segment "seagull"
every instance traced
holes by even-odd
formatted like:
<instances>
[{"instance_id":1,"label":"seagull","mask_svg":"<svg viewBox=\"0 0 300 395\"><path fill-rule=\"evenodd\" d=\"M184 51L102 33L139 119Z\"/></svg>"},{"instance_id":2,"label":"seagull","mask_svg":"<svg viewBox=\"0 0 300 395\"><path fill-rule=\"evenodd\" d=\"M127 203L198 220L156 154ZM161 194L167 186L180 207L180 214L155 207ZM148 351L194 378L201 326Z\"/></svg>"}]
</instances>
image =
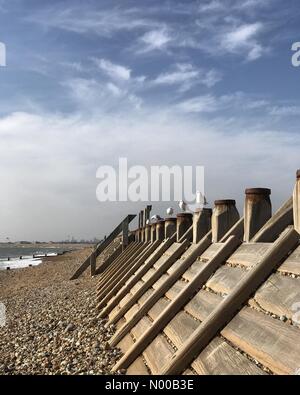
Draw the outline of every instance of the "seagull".
<instances>
[{"instance_id":1,"label":"seagull","mask_svg":"<svg viewBox=\"0 0 300 395\"><path fill-rule=\"evenodd\" d=\"M162 219L159 215L154 215L151 217L151 221L155 221L156 222Z\"/></svg>"},{"instance_id":2,"label":"seagull","mask_svg":"<svg viewBox=\"0 0 300 395\"><path fill-rule=\"evenodd\" d=\"M148 219L147 218L146 225L149 225L150 224L150 220Z\"/></svg>"},{"instance_id":3,"label":"seagull","mask_svg":"<svg viewBox=\"0 0 300 395\"><path fill-rule=\"evenodd\" d=\"M168 216L169 215L173 215L174 211L172 207L169 207L166 212Z\"/></svg>"},{"instance_id":4,"label":"seagull","mask_svg":"<svg viewBox=\"0 0 300 395\"><path fill-rule=\"evenodd\" d=\"M182 200L179 202L179 208L184 212L185 212L187 208L187 204Z\"/></svg>"},{"instance_id":5,"label":"seagull","mask_svg":"<svg viewBox=\"0 0 300 395\"><path fill-rule=\"evenodd\" d=\"M205 206L209 204L208 203L206 199L205 195L204 195L199 191L197 191L196 194L196 201L197 205Z\"/></svg>"}]
</instances>

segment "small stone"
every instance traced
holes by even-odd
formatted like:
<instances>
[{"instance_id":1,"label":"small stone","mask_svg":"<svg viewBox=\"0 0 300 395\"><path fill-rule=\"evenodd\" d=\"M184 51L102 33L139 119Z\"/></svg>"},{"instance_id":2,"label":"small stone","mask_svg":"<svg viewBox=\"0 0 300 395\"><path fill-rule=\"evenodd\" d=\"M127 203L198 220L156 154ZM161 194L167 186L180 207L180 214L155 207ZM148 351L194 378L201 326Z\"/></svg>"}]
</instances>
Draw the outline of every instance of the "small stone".
<instances>
[{"instance_id":1,"label":"small stone","mask_svg":"<svg viewBox=\"0 0 300 395\"><path fill-rule=\"evenodd\" d=\"M65 329L65 332L70 332L75 330L75 325L73 324L68 324Z\"/></svg>"}]
</instances>

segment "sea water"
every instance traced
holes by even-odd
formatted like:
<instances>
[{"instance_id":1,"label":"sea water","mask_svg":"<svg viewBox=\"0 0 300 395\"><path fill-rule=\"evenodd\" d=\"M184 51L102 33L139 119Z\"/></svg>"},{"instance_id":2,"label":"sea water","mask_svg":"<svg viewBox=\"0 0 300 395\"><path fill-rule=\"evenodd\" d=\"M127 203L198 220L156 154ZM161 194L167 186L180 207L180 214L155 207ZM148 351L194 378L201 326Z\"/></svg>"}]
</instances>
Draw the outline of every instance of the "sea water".
<instances>
[{"instance_id":1,"label":"sea water","mask_svg":"<svg viewBox=\"0 0 300 395\"><path fill-rule=\"evenodd\" d=\"M6 246L0 248L0 270L6 270L7 268L14 269L22 268L31 266L35 266L39 265L42 261L41 257L48 256L55 256L59 253L65 252L66 248L60 247L43 247L35 246L37 247L17 246Z\"/></svg>"}]
</instances>

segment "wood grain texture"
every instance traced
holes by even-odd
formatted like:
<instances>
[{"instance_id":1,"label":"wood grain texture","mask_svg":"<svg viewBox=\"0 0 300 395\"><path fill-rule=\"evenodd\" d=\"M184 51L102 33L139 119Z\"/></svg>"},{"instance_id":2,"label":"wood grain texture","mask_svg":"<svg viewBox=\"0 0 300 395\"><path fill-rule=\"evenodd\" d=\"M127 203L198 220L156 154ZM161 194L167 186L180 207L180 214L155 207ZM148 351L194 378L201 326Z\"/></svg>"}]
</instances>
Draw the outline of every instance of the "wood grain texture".
<instances>
[{"instance_id":1,"label":"wood grain texture","mask_svg":"<svg viewBox=\"0 0 300 395\"><path fill-rule=\"evenodd\" d=\"M300 368L300 332L299 328L291 326L276 319L245 306L221 332L228 340L263 364L276 374L295 374L296 370Z\"/></svg>"},{"instance_id":2,"label":"wood grain texture","mask_svg":"<svg viewBox=\"0 0 300 395\"><path fill-rule=\"evenodd\" d=\"M200 271L204 265L206 263L199 261L201 260L196 260L190 267L183 275L183 278L188 281L191 282Z\"/></svg>"},{"instance_id":3,"label":"wood grain texture","mask_svg":"<svg viewBox=\"0 0 300 395\"><path fill-rule=\"evenodd\" d=\"M181 347L182 345L190 336L200 324L199 322L194 319L184 311L180 311L168 324L164 329L164 332L172 342L177 348Z\"/></svg>"},{"instance_id":4,"label":"wood grain texture","mask_svg":"<svg viewBox=\"0 0 300 395\"><path fill-rule=\"evenodd\" d=\"M284 272L300 275L300 245L283 263L278 269L279 271Z\"/></svg>"},{"instance_id":5,"label":"wood grain texture","mask_svg":"<svg viewBox=\"0 0 300 395\"><path fill-rule=\"evenodd\" d=\"M221 243L213 243L201 256L200 258L204 260L209 260L213 258L222 247L223 244Z\"/></svg>"},{"instance_id":6,"label":"wood grain texture","mask_svg":"<svg viewBox=\"0 0 300 395\"><path fill-rule=\"evenodd\" d=\"M239 248L227 261L232 264L236 264L245 266L250 267L256 265L261 258L266 254L271 247L273 243L243 243Z\"/></svg>"},{"instance_id":7,"label":"wood grain texture","mask_svg":"<svg viewBox=\"0 0 300 395\"><path fill-rule=\"evenodd\" d=\"M138 357L134 362L127 370L126 374L129 375L149 375L148 371L143 361L142 357ZM120 343L120 347L123 352L128 349L134 344L133 340L130 335L129 333L127 336L123 338L122 342Z\"/></svg>"},{"instance_id":8,"label":"wood grain texture","mask_svg":"<svg viewBox=\"0 0 300 395\"><path fill-rule=\"evenodd\" d=\"M239 281L247 274L246 270L238 267L232 267L224 265L223 264L209 280L206 285L214 291L218 293L229 294Z\"/></svg>"},{"instance_id":9,"label":"wood grain texture","mask_svg":"<svg viewBox=\"0 0 300 395\"><path fill-rule=\"evenodd\" d=\"M175 299L178 295L187 285L184 281L180 280L178 280L166 293L165 295L171 300Z\"/></svg>"},{"instance_id":10,"label":"wood grain texture","mask_svg":"<svg viewBox=\"0 0 300 395\"><path fill-rule=\"evenodd\" d=\"M200 290L188 303L184 308L187 312L199 320L204 321L213 310L223 299L221 296L212 293L205 290Z\"/></svg>"},{"instance_id":11,"label":"wood grain texture","mask_svg":"<svg viewBox=\"0 0 300 395\"><path fill-rule=\"evenodd\" d=\"M270 276L266 282L261 286L255 294L253 298L253 305L257 306L257 304L265 310L279 316L285 316L290 319L296 314L292 307L296 304L300 302L300 278L293 278L285 276L279 275L278 273Z\"/></svg>"},{"instance_id":12,"label":"wood grain texture","mask_svg":"<svg viewBox=\"0 0 300 395\"><path fill-rule=\"evenodd\" d=\"M155 303L153 307L149 310L148 315L154 320L163 312L165 308L169 305L170 301L164 298L161 298Z\"/></svg>"},{"instance_id":13,"label":"wood grain texture","mask_svg":"<svg viewBox=\"0 0 300 395\"><path fill-rule=\"evenodd\" d=\"M233 348L220 337L215 337L209 344L192 363L192 366L199 375L265 375L266 373L245 356Z\"/></svg>"}]
</instances>

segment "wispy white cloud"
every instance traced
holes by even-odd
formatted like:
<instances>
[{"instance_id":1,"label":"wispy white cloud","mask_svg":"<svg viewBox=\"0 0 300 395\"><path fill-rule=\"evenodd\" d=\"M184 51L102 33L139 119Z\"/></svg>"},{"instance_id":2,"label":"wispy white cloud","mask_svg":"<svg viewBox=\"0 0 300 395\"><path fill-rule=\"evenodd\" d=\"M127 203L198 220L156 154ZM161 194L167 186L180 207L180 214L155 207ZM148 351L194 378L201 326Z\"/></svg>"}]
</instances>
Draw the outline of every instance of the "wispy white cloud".
<instances>
[{"instance_id":1,"label":"wispy white cloud","mask_svg":"<svg viewBox=\"0 0 300 395\"><path fill-rule=\"evenodd\" d=\"M270 114L276 116L282 117L291 116L299 116L300 114L300 106L298 105L282 105L280 106L275 106L270 108Z\"/></svg>"},{"instance_id":2,"label":"wispy white cloud","mask_svg":"<svg viewBox=\"0 0 300 395\"><path fill-rule=\"evenodd\" d=\"M220 112L225 110L229 112L233 112L237 110L246 112L249 111L253 111L264 110L268 109L269 101L257 98L250 97L242 92L236 92L232 93L218 96L214 95L206 95L198 96L184 100L175 105L176 108L186 113L203 113Z\"/></svg>"},{"instance_id":3,"label":"wispy white cloud","mask_svg":"<svg viewBox=\"0 0 300 395\"><path fill-rule=\"evenodd\" d=\"M161 28L163 29L157 29L146 32L142 37L140 37L138 41L139 41L138 48L136 52L141 53L145 53L153 51L162 50L166 48L168 44L170 44L172 40L172 37L170 33L166 28Z\"/></svg>"},{"instance_id":4,"label":"wispy white cloud","mask_svg":"<svg viewBox=\"0 0 300 395\"><path fill-rule=\"evenodd\" d=\"M124 8L118 7L99 10L99 8L93 9L83 4L79 6L67 7L65 5L61 8L56 5L53 7L47 7L40 10L27 17L27 20L37 23L45 27L59 28L65 30L78 33L92 33L105 37L110 36L117 32L126 31L130 31L138 29L147 29L160 27L160 23L144 16L138 8Z\"/></svg>"},{"instance_id":5,"label":"wispy white cloud","mask_svg":"<svg viewBox=\"0 0 300 395\"><path fill-rule=\"evenodd\" d=\"M205 71L192 65L188 63L176 63L169 72L164 72L160 74L151 82L155 85L177 85L180 87L180 91L184 92L188 90L192 87L201 84L210 87L214 86L218 82L220 81L222 77L220 72L213 70Z\"/></svg>"},{"instance_id":6,"label":"wispy white cloud","mask_svg":"<svg viewBox=\"0 0 300 395\"><path fill-rule=\"evenodd\" d=\"M218 107L218 104L216 98L210 95L203 95L205 96L200 96L192 98L185 100L178 104L176 106L177 109L186 113L207 113L216 111Z\"/></svg>"},{"instance_id":7,"label":"wispy white cloud","mask_svg":"<svg viewBox=\"0 0 300 395\"><path fill-rule=\"evenodd\" d=\"M226 33L223 37L221 41L221 47L229 52L236 53L240 51L247 51L247 60L254 60L259 58L263 54L263 49L256 39L257 35L262 31L263 27L261 23L257 22L252 24L244 24L232 29Z\"/></svg>"},{"instance_id":8,"label":"wispy white cloud","mask_svg":"<svg viewBox=\"0 0 300 395\"><path fill-rule=\"evenodd\" d=\"M131 70L125 66L113 63L110 61L106 59L94 59L94 60L96 64L99 68L101 70L111 78L114 79L120 80L124 80L128 81L131 77Z\"/></svg>"}]
</instances>

